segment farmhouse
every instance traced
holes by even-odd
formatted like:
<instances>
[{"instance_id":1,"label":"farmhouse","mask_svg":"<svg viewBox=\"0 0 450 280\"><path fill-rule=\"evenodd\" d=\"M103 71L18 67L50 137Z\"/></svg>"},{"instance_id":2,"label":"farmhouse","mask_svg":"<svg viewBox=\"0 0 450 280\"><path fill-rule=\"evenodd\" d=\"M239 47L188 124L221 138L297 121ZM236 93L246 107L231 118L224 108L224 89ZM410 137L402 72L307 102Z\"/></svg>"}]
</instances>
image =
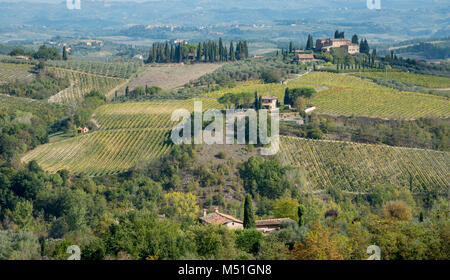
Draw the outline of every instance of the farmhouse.
<instances>
[{"instance_id":1,"label":"farmhouse","mask_svg":"<svg viewBox=\"0 0 450 280\"><path fill-rule=\"evenodd\" d=\"M25 56L15 56L16 59L23 60L29 60L29 57Z\"/></svg>"},{"instance_id":2,"label":"farmhouse","mask_svg":"<svg viewBox=\"0 0 450 280\"><path fill-rule=\"evenodd\" d=\"M201 222L218 225L224 225L230 229L243 229L243 222L235 217L219 212L217 207L214 212L208 214L206 209L203 210L203 216L199 218ZM288 218L279 218L277 219L273 219L257 220L255 221L256 229L264 234L269 233L273 231L280 230L282 223L286 221L294 221Z\"/></svg>"},{"instance_id":3,"label":"farmhouse","mask_svg":"<svg viewBox=\"0 0 450 280\"><path fill-rule=\"evenodd\" d=\"M277 108L277 104L278 98L274 96L263 96L262 99L262 108L272 110Z\"/></svg>"},{"instance_id":4,"label":"farmhouse","mask_svg":"<svg viewBox=\"0 0 450 280\"><path fill-rule=\"evenodd\" d=\"M77 128L78 133L81 134L85 134L89 132L89 128L88 128L85 126L84 128L80 127Z\"/></svg>"},{"instance_id":5,"label":"farmhouse","mask_svg":"<svg viewBox=\"0 0 450 280\"><path fill-rule=\"evenodd\" d=\"M297 56L297 60L301 62L310 62L314 61L314 57L313 54L302 53L298 53Z\"/></svg>"},{"instance_id":6,"label":"farmhouse","mask_svg":"<svg viewBox=\"0 0 450 280\"><path fill-rule=\"evenodd\" d=\"M207 210L205 208L203 211L203 215L204 216L200 217L200 221L212 224L220 225L224 225L229 228L232 229L243 229L243 222L240 220L232 216L219 212L218 208L217 207L213 213L211 213L207 214Z\"/></svg>"},{"instance_id":7,"label":"farmhouse","mask_svg":"<svg viewBox=\"0 0 450 280\"><path fill-rule=\"evenodd\" d=\"M255 222L256 224L256 229L264 234L269 233L273 231L277 231L280 230L281 226L281 224L284 222L291 221L295 222L292 219L288 218L279 218L277 219L256 220Z\"/></svg>"},{"instance_id":8,"label":"farmhouse","mask_svg":"<svg viewBox=\"0 0 450 280\"><path fill-rule=\"evenodd\" d=\"M349 54L359 53L359 45L357 44L352 44L350 40L342 38L334 39L326 38L328 39L318 39L316 42L316 47L315 47L317 51L330 51L331 48L342 48L346 50Z\"/></svg>"}]
</instances>

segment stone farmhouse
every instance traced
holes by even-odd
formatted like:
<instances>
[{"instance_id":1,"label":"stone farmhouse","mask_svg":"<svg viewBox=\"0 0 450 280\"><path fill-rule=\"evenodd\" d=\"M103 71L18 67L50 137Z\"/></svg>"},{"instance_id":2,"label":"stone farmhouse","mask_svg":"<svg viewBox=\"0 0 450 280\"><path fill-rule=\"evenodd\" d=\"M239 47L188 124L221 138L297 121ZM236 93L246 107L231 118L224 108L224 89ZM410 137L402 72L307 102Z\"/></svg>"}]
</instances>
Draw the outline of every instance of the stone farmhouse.
<instances>
[{"instance_id":1,"label":"stone farmhouse","mask_svg":"<svg viewBox=\"0 0 450 280\"><path fill-rule=\"evenodd\" d=\"M262 107L263 109L267 109L272 110L277 108L277 104L278 98L274 96L263 96L262 99Z\"/></svg>"},{"instance_id":2,"label":"stone farmhouse","mask_svg":"<svg viewBox=\"0 0 450 280\"><path fill-rule=\"evenodd\" d=\"M219 212L217 207L214 212L208 214L206 209L203 210L203 216L199 218L201 222L218 225L223 225L231 229L243 229L243 221L240 220L230 215ZM257 220L255 221L256 229L264 234L269 233L273 231L280 230L281 224L286 221L294 221L288 218L279 218L277 219L273 219Z\"/></svg>"},{"instance_id":3,"label":"stone farmhouse","mask_svg":"<svg viewBox=\"0 0 450 280\"><path fill-rule=\"evenodd\" d=\"M315 47L317 51L330 51L331 48L341 48L345 49L347 53L352 54L359 53L359 46L360 45L351 43L351 41L343 38L333 39L327 38L329 39L318 39L316 42L316 47Z\"/></svg>"}]
</instances>

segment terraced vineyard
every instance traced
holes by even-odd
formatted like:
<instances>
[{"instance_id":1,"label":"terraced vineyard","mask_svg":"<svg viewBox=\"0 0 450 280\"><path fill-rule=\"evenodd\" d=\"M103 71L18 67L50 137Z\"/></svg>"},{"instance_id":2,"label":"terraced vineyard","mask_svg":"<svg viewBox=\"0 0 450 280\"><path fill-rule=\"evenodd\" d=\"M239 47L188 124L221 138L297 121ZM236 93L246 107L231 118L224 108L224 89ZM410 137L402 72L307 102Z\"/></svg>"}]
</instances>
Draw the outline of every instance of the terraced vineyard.
<instances>
[{"instance_id":1,"label":"terraced vineyard","mask_svg":"<svg viewBox=\"0 0 450 280\"><path fill-rule=\"evenodd\" d=\"M160 157L169 151L171 145L167 141L174 123L170 121L171 114L174 110L180 108L193 109L193 100L163 101L110 104L98 108L94 114L95 121L100 125L98 130L88 134L40 146L26 154L21 160L25 162L36 160L42 168L50 172L56 172L62 169L67 169L77 174L84 173L91 176L119 173L127 170L142 160L148 160ZM215 99L203 99L203 109L214 108L221 108Z\"/></svg>"},{"instance_id":2,"label":"terraced vineyard","mask_svg":"<svg viewBox=\"0 0 450 280\"><path fill-rule=\"evenodd\" d=\"M53 72L60 78L68 78L71 82L71 86L54 95L49 98L49 102L73 106L79 104L83 99L84 95L93 90L97 90L108 97L112 94L114 90L127 82L127 79L109 77L101 75L95 75L77 71L62 69L64 68L53 68L49 70Z\"/></svg>"},{"instance_id":3,"label":"terraced vineyard","mask_svg":"<svg viewBox=\"0 0 450 280\"><path fill-rule=\"evenodd\" d=\"M22 81L28 81L34 78L34 73L33 75L30 71L33 65L29 64L24 64L6 63L0 62L0 84L8 82L17 80Z\"/></svg>"},{"instance_id":4,"label":"terraced vineyard","mask_svg":"<svg viewBox=\"0 0 450 280\"><path fill-rule=\"evenodd\" d=\"M410 183L412 179L412 189L415 193L433 189L445 194L450 186L450 153L430 150L394 147L382 145L376 145L342 142L310 140L292 137L281 137L280 157L286 163L302 167L307 171L307 182L311 187L321 189L330 186L338 187L343 190L354 192L363 192L367 191L376 184L390 184L395 186L411 188Z\"/></svg>"},{"instance_id":5,"label":"terraced vineyard","mask_svg":"<svg viewBox=\"0 0 450 280\"><path fill-rule=\"evenodd\" d=\"M65 61L61 60L56 61L49 61L46 63L50 66L68 69L81 71L92 74L99 74L112 77L125 78L129 78L139 71L143 68L143 62L102 62L98 61L76 60L69 60Z\"/></svg>"},{"instance_id":6,"label":"terraced vineyard","mask_svg":"<svg viewBox=\"0 0 450 280\"><path fill-rule=\"evenodd\" d=\"M383 72L365 72L361 74L363 78L364 77L375 79L390 80L395 80L404 83L408 84L409 83L414 85L419 86L430 88L450 88L450 78L446 77L443 77L428 75L400 72L388 72L387 75Z\"/></svg>"}]
</instances>

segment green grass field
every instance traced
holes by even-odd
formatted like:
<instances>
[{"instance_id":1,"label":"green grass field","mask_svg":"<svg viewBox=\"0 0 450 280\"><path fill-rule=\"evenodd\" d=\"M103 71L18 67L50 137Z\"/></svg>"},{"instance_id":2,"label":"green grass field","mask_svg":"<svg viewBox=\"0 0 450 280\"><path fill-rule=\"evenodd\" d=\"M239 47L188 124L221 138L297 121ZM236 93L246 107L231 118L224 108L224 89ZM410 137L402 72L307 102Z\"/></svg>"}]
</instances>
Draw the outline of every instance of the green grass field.
<instances>
[{"instance_id":1,"label":"green grass field","mask_svg":"<svg viewBox=\"0 0 450 280\"><path fill-rule=\"evenodd\" d=\"M438 151L377 145L343 142L313 140L291 137L281 137L281 151L279 156L285 163L301 167L306 171L308 185L314 189L323 189L331 186L352 192L366 192L373 186L379 184L410 188L415 193L423 191L436 190L445 194L450 186L450 153Z\"/></svg>"}]
</instances>

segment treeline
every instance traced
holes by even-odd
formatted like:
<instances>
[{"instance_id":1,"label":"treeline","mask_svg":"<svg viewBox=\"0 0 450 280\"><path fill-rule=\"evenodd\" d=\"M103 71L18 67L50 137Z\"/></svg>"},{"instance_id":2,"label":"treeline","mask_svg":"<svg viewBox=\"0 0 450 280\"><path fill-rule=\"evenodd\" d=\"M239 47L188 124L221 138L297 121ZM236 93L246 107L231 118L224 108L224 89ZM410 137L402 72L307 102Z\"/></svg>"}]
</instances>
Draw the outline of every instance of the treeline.
<instances>
[{"instance_id":1,"label":"treeline","mask_svg":"<svg viewBox=\"0 0 450 280\"><path fill-rule=\"evenodd\" d=\"M184 43L173 44L168 42L164 43L154 43L150 50L148 60L147 58L147 63L179 63L187 61L204 62L222 62L242 60L247 59L249 56L248 46L247 41L239 41L236 43L230 42L229 47L226 46L220 37L218 43L214 41L200 42L197 45Z\"/></svg>"},{"instance_id":2,"label":"treeline","mask_svg":"<svg viewBox=\"0 0 450 280\"><path fill-rule=\"evenodd\" d=\"M225 87L232 87L237 83L235 82L260 79L264 79L268 82L271 80L276 80L289 74L297 74L302 72L308 67L304 64L299 64L293 60L285 59L280 55L279 55L238 61L238 62L226 64L221 67L212 73L205 75L198 79L190 82L187 86L196 87L207 86L210 90L214 89L211 85L217 85Z\"/></svg>"},{"instance_id":3,"label":"treeline","mask_svg":"<svg viewBox=\"0 0 450 280\"><path fill-rule=\"evenodd\" d=\"M29 98L42 100L47 98L53 95L70 86L70 82L68 78L58 78L51 72L46 71L45 67L45 63L41 62L32 70L36 73L36 78L31 81L22 81L18 80L9 82L5 84L0 85L0 93L7 94L13 96Z\"/></svg>"},{"instance_id":4,"label":"treeline","mask_svg":"<svg viewBox=\"0 0 450 280\"><path fill-rule=\"evenodd\" d=\"M25 50L24 48L18 47L13 49L9 54L11 56L25 56L33 58L39 60L59 60L63 58L59 53L59 52L56 48L50 47L45 46L47 45L41 45L37 51Z\"/></svg>"},{"instance_id":5,"label":"treeline","mask_svg":"<svg viewBox=\"0 0 450 280\"><path fill-rule=\"evenodd\" d=\"M7 96L1 96L0 101L0 166L7 164L18 164L21 155L27 151L35 147L48 141L48 133L50 125L58 120L63 118L65 114L65 109L61 106L38 101L30 102L26 102L21 99L17 99Z\"/></svg>"},{"instance_id":6,"label":"treeline","mask_svg":"<svg viewBox=\"0 0 450 280\"><path fill-rule=\"evenodd\" d=\"M68 259L67 248L74 243L80 247L82 260L120 259L125 260L227 259L268 260L295 259L367 259L366 249L369 245L376 244L382 249L382 259L449 259L448 229L448 200L426 192L415 200L409 189L375 184L368 194L347 194L336 188L326 187L319 198L305 191L307 186L304 175L300 169L284 166L278 160L253 157L239 165L228 160L215 169L210 163L201 167L198 161L199 151L191 145L175 147L164 159L120 175L92 178L81 175L75 176L64 170L51 174L44 172L34 161L21 168L3 166L0 170L0 212L2 249L0 259ZM209 203L200 196L210 186L221 183L217 174L225 177L236 173L242 181L242 194L233 205L221 196L216 196ZM231 230L224 226L206 224L199 222L201 208L213 209L214 205L221 205L220 211L244 220L244 230ZM264 235L254 229L257 217L291 218L281 225L281 229ZM197 181L180 193L181 178L187 171Z\"/></svg>"},{"instance_id":7,"label":"treeline","mask_svg":"<svg viewBox=\"0 0 450 280\"><path fill-rule=\"evenodd\" d=\"M439 76L450 77L450 63L443 61L441 63L437 64L428 63L425 61L414 59L399 57L392 52L386 56L379 58L382 63L387 64L393 67L401 70L405 72L409 72L413 73L422 74L434 75Z\"/></svg>"},{"instance_id":8,"label":"treeline","mask_svg":"<svg viewBox=\"0 0 450 280\"><path fill-rule=\"evenodd\" d=\"M447 40L446 44L441 45L437 44L422 42L418 44L411 46L403 48L398 49L397 52L400 53L417 53L424 57L428 59L448 59L450 56L450 49L448 41Z\"/></svg>"},{"instance_id":9,"label":"treeline","mask_svg":"<svg viewBox=\"0 0 450 280\"><path fill-rule=\"evenodd\" d=\"M388 120L364 118L347 117L343 116L337 117L323 115L319 116L313 113L305 117L303 125L280 124L280 134L285 135L316 139L324 139L354 142L372 144L383 144L398 147L429 149L444 151L450 151L450 119L421 119L408 121L406 120ZM295 101L292 105L297 108Z\"/></svg>"}]
</instances>

